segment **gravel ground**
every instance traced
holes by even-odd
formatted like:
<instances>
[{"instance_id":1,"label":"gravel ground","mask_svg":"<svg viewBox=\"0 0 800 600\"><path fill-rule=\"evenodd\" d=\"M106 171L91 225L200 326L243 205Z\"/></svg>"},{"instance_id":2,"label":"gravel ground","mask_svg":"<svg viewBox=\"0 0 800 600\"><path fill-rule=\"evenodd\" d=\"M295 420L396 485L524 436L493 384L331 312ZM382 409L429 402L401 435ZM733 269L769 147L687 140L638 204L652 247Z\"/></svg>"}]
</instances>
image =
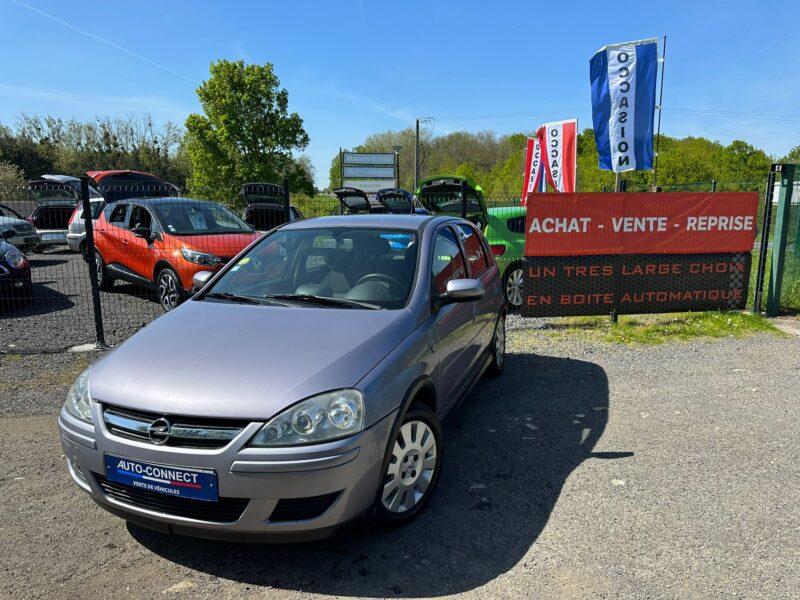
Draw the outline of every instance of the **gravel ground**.
<instances>
[{"instance_id":1,"label":"gravel ground","mask_svg":"<svg viewBox=\"0 0 800 600\"><path fill-rule=\"evenodd\" d=\"M69 481L55 428L55 415L73 375L81 369L87 357L73 355L0 357L2 404L0 466L0 597L61 598L96 597L401 597L463 595L476 598L709 598L790 598L800 589L800 456L797 433L800 429L800 337L761 336L633 348L549 338L530 321L513 323L508 341L512 351L503 378L483 382L444 425L446 458L439 489L421 518L403 529L382 533L363 526L329 541L295 546L235 545L169 537L125 524L97 507Z\"/></svg>"},{"instance_id":2,"label":"gravel ground","mask_svg":"<svg viewBox=\"0 0 800 600\"><path fill-rule=\"evenodd\" d=\"M64 250L48 250L44 253L30 253L28 257L32 266L33 290L34 299L30 306L15 305L0 307L0 352L60 351L73 346L96 341L93 306L87 265L80 255ZM101 294L106 341L110 344L119 343L163 312L150 291L117 281L112 290Z\"/></svg>"}]
</instances>

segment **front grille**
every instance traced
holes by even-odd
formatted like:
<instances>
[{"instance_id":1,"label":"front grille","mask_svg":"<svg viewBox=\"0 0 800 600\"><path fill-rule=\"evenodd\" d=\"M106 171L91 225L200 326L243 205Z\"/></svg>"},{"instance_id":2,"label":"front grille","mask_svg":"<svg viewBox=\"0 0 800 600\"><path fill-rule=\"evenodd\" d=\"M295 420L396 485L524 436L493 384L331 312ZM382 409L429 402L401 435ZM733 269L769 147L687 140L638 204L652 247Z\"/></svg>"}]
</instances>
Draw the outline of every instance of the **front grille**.
<instances>
[{"instance_id":1,"label":"front grille","mask_svg":"<svg viewBox=\"0 0 800 600\"><path fill-rule=\"evenodd\" d=\"M300 498L286 499L280 499L270 517L270 522L309 520L318 517L328 510L340 493L338 492L328 494L319 496Z\"/></svg>"},{"instance_id":2,"label":"front grille","mask_svg":"<svg viewBox=\"0 0 800 600\"><path fill-rule=\"evenodd\" d=\"M95 475L99 484L107 496L124 504L165 514L198 520L213 522L231 523L238 520L249 503L249 499L219 497L216 502L211 502L175 497L136 488L113 482L100 475Z\"/></svg>"},{"instance_id":3,"label":"front grille","mask_svg":"<svg viewBox=\"0 0 800 600\"><path fill-rule=\"evenodd\" d=\"M26 233L33 232L34 230L34 226L28 223L23 223L25 224L16 224L13 226L16 231L20 233Z\"/></svg>"},{"instance_id":4,"label":"front grille","mask_svg":"<svg viewBox=\"0 0 800 600\"><path fill-rule=\"evenodd\" d=\"M224 447L242 431L249 423L248 421L165 415L118 408L108 406L103 411L105 423L111 433L120 437L149 443L153 443L149 430L151 425L158 422L163 426L168 425L169 434L166 442L160 445L168 447L181 447L205 449L214 449Z\"/></svg>"}]
</instances>

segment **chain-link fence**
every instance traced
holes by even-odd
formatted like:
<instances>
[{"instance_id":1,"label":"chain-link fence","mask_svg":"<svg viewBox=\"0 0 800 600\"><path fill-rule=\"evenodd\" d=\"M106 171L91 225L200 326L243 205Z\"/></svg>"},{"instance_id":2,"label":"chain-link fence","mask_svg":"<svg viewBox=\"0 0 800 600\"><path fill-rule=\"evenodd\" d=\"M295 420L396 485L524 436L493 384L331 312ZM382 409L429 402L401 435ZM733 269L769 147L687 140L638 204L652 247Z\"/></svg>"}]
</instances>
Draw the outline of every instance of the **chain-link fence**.
<instances>
[{"instance_id":1,"label":"chain-link fence","mask_svg":"<svg viewBox=\"0 0 800 600\"><path fill-rule=\"evenodd\" d=\"M194 275L202 271L216 272L252 241L284 221L347 213L348 209L331 193L312 197L291 193L287 207L281 186L251 188L251 196L233 190L228 194L194 194L152 185L106 185L100 193L89 188L86 211L79 186L32 185L0 187L0 231L4 239L0 248L0 352L56 351L101 339L111 345L118 344L146 324L184 301L195 287ZM518 197L489 198L467 206L467 216L480 224L501 271L509 309L515 311L521 306L526 212ZM799 210L794 204L791 215L791 238L785 264L784 294L789 308L800 309L800 262L795 252ZM743 189L743 182L715 182L716 190ZM681 189L696 191L713 187L710 182L682 184ZM763 196L767 181L746 184ZM754 270L759 261L757 240L753 258ZM462 215L456 201L449 214ZM750 299L754 294L755 272L751 278ZM413 210L426 212L418 201Z\"/></svg>"}]
</instances>

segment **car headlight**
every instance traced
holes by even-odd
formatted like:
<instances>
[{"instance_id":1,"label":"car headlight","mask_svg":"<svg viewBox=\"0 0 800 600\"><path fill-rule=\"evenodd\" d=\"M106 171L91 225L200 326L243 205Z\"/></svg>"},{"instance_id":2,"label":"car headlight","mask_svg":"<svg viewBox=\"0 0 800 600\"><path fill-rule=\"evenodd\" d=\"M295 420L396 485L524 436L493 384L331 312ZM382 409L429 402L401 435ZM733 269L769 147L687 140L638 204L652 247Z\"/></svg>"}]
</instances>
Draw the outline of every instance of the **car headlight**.
<instances>
[{"instance_id":1,"label":"car headlight","mask_svg":"<svg viewBox=\"0 0 800 600\"><path fill-rule=\"evenodd\" d=\"M13 268L18 269L22 267L26 264L27 260L25 256L16 248L10 248L5 254L5 259Z\"/></svg>"},{"instance_id":2,"label":"car headlight","mask_svg":"<svg viewBox=\"0 0 800 600\"><path fill-rule=\"evenodd\" d=\"M65 406L68 413L73 416L79 419L89 423L93 422L91 411L91 401L88 384L90 369L89 367L80 374L71 387L67 395Z\"/></svg>"},{"instance_id":3,"label":"car headlight","mask_svg":"<svg viewBox=\"0 0 800 600\"><path fill-rule=\"evenodd\" d=\"M222 262L221 258L215 255L196 251L183 247L180 250L183 256L187 261L206 266L214 266Z\"/></svg>"},{"instance_id":4,"label":"car headlight","mask_svg":"<svg viewBox=\"0 0 800 600\"><path fill-rule=\"evenodd\" d=\"M364 414L364 403L362 393L355 389L343 389L321 394L300 402L272 418L250 441L250 446L259 447L301 445L329 441L351 435L363 430Z\"/></svg>"}]
</instances>

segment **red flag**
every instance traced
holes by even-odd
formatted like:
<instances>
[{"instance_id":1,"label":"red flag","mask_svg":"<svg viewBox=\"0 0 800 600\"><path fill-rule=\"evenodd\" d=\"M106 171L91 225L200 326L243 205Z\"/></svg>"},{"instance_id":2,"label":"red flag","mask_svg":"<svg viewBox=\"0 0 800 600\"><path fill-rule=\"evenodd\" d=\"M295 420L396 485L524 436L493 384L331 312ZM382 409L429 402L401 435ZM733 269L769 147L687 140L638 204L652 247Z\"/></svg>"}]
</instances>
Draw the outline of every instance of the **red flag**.
<instances>
[{"instance_id":1,"label":"red flag","mask_svg":"<svg viewBox=\"0 0 800 600\"><path fill-rule=\"evenodd\" d=\"M538 191L538 184L542 175L541 143L537 133L537 137L530 137L527 139L526 152L525 175L521 197L521 206L527 206L527 194Z\"/></svg>"},{"instance_id":2,"label":"red flag","mask_svg":"<svg viewBox=\"0 0 800 600\"><path fill-rule=\"evenodd\" d=\"M545 157L544 164L548 182L557 192L564 192L571 193L575 192L577 119L544 124L539 131Z\"/></svg>"}]
</instances>

